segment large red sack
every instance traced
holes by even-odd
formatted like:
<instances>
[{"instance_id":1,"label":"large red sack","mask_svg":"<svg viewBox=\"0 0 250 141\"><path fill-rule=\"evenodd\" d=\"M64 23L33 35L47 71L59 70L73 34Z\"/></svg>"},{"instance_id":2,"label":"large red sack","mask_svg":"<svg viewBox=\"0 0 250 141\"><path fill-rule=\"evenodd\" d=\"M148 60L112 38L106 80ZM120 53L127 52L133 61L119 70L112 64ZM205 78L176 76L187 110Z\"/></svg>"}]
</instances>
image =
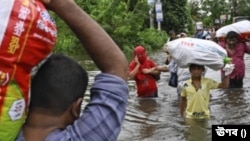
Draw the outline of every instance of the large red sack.
<instances>
[{"instance_id":1,"label":"large red sack","mask_svg":"<svg viewBox=\"0 0 250 141\"><path fill-rule=\"evenodd\" d=\"M0 20L1 18L0 27L0 141L13 141L20 129L25 119L29 102L30 94L31 70L47 57L52 52L57 36L57 32L55 24L49 15L49 14L43 5L40 1L31 2L30 0L0 0L1 3L0 8Z\"/></svg>"}]
</instances>

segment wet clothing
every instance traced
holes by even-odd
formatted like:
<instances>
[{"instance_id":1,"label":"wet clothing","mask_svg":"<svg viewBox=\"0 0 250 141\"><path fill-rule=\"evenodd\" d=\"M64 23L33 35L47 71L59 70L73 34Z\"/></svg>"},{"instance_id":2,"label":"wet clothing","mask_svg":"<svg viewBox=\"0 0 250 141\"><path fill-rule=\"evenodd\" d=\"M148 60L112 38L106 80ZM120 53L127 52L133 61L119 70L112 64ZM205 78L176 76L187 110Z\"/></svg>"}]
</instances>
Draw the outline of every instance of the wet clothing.
<instances>
[{"instance_id":1,"label":"wet clothing","mask_svg":"<svg viewBox=\"0 0 250 141\"><path fill-rule=\"evenodd\" d=\"M95 82L91 89L91 101L88 103L83 111L83 114L73 124L68 126L63 130L58 129L50 133L44 141L116 141L121 129L123 121L125 116L127 103L128 93L128 86L126 82L120 78L116 76L102 73L95 77ZM25 141L22 132L21 132L15 141Z\"/></svg>"},{"instance_id":2,"label":"wet clothing","mask_svg":"<svg viewBox=\"0 0 250 141\"><path fill-rule=\"evenodd\" d=\"M230 85L229 83L229 88L242 88L243 86L243 79L230 79L229 81Z\"/></svg>"},{"instance_id":3,"label":"wet clothing","mask_svg":"<svg viewBox=\"0 0 250 141\"><path fill-rule=\"evenodd\" d=\"M177 91L178 97L180 96L182 88L185 82L189 79L190 79L191 75L189 69L190 68L182 68L178 67L177 71L178 81Z\"/></svg>"},{"instance_id":4,"label":"wet clothing","mask_svg":"<svg viewBox=\"0 0 250 141\"><path fill-rule=\"evenodd\" d=\"M157 85L156 80L154 76L150 74L145 74L141 71L146 68L148 69L158 66L151 60L147 59L143 64L141 64L139 69L137 73L134 78L135 82L136 82L137 90L138 97L151 97L158 94L154 94L157 92ZM130 62L129 69L129 73L134 70L135 66L136 68L136 62L134 60Z\"/></svg>"},{"instance_id":5,"label":"wet clothing","mask_svg":"<svg viewBox=\"0 0 250 141\"><path fill-rule=\"evenodd\" d=\"M217 89L219 85L219 83L209 78L206 78L202 77L201 82L201 86L196 92L196 90L192 83L192 80L190 79L183 84L181 95L182 97L186 97L187 101L186 114L186 118L200 119L209 118L210 116L210 111L208 107L209 106L210 98L210 90L213 89Z\"/></svg>"},{"instance_id":6,"label":"wet clothing","mask_svg":"<svg viewBox=\"0 0 250 141\"><path fill-rule=\"evenodd\" d=\"M242 88L243 84L243 83L235 85L231 84L231 82L237 82L237 80L240 80L244 78L245 76L245 71L244 54L246 53L250 54L250 47L249 47L243 42L239 42L236 46L235 51L233 53L227 52L229 58L232 58L232 64L235 64L235 68L231 74L230 75L230 88ZM219 45L226 49L226 43L224 42L219 42ZM222 75L223 77L224 75L224 71L221 71Z\"/></svg>"},{"instance_id":7,"label":"wet clothing","mask_svg":"<svg viewBox=\"0 0 250 141\"><path fill-rule=\"evenodd\" d=\"M149 69L157 66L152 60L148 59L145 48L141 46L137 46L134 50L134 57L137 57L140 64L140 65L139 69L134 78L137 88L137 93L138 97L156 97L158 96L157 91L157 87L156 80L160 79L159 78L159 74L158 76L150 74L145 74L141 71L144 69ZM129 73L134 70L137 64L136 64L135 60L132 60L129 65Z\"/></svg>"}]
</instances>

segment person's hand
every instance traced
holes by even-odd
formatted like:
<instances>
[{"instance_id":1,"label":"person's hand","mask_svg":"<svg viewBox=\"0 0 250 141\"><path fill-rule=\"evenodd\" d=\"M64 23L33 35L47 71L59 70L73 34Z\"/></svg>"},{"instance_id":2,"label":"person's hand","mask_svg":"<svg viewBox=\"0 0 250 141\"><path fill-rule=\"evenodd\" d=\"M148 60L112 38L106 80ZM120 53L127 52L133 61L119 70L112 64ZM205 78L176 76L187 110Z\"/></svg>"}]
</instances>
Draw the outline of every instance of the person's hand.
<instances>
[{"instance_id":1,"label":"person's hand","mask_svg":"<svg viewBox=\"0 0 250 141\"><path fill-rule=\"evenodd\" d=\"M184 118L185 116L184 115L184 111L179 111L179 116L180 118Z\"/></svg>"},{"instance_id":2,"label":"person's hand","mask_svg":"<svg viewBox=\"0 0 250 141\"><path fill-rule=\"evenodd\" d=\"M151 69L144 69L141 71L145 74L148 74L152 72L154 68L149 68Z\"/></svg>"},{"instance_id":3,"label":"person's hand","mask_svg":"<svg viewBox=\"0 0 250 141\"><path fill-rule=\"evenodd\" d=\"M233 71L235 67L235 65L233 64L226 64L223 69L224 73L225 71L225 76L226 76L230 75Z\"/></svg>"},{"instance_id":4,"label":"person's hand","mask_svg":"<svg viewBox=\"0 0 250 141\"><path fill-rule=\"evenodd\" d=\"M181 113L177 116L179 116L179 118L184 118L184 117L183 113Z\"/></svg>"},{"instance_id":5,"label":"person's hand","mask_svg":"<svg viewBox=\"0 0 250 141\"><path fill-rule=\"evenodd\" d=\"M162 51L166 53L169 54L167 46L167 44L164 44L164 46L162 50L164 50Z\"/></svg>"},{"instance_id":6,"label":"person's hand","mask_svg":"<svg viewBox=\"0 0 250 141\"><path fill-rule=\"evenodd\" d=\"M51 1L53 0L40 0L44 5L46 8L47 9L51 10L51 6L50 6L52 2ZM35 2L37 0L32 0L32 2Z\"/></svg>"},{"instance_id":7,"label":"person's hand","mask_svg":"<svg viewBox=\"0 0 250 141\"><path fill-rule=\"evenodd\" d=\"M165 66L158 66L157 65L156 70L161 71L168 71L168 67L164 65Z\"/></svg>"},{"instance_id":8,"label":"person's hand","mask_svg":"<svg viewBox=\"0 0 250 141\"><path fill-rule=\"evenodd\" d=\"M158 67L154 67L150 69L153 71L158 71Z\"/></svg>"},{"instance_id":9,"label":"person's hand","mask_svg":"<svg viewBox=\"0 0 250 141\"><path fill-rule=\"evenodd\" d=\"M136 64L140 64L140 63L137 56L136 57L135 55L134 60Z\"/></svg>"}]
</instances>

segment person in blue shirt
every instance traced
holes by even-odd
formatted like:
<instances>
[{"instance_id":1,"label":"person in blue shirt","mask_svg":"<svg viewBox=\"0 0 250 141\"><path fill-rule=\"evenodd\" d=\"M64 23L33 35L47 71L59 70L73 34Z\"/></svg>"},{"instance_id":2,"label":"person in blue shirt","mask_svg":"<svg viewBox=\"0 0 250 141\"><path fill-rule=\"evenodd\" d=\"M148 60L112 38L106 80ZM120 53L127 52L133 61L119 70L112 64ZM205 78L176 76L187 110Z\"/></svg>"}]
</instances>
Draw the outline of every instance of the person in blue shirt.
<instances>
[{"instance_id":1,"label":"person in blue shirt","mask_svg":"<svg viewBox=\"0 0 250 141\"><path fill-rule=\"evenodd\" d=\"M205 30L204 31L203 25L197 25L196 28L196 33L194 34L194 38L205 39L207 39L208 36L212 36L210 34L210 32L209 32Z\"/></svg>"},{"instance_id":2,"label":"person in blue shirt","mask_svg":"<svg viewBox=\"0 0 250 141\"><path fill-rule=\"evenodd\" d=\"M86 71L77 63L73 60L61 54L52 54L44 64L39 69L37 73L32 80L31 87L31 98L28 115L22 129L16 139L16 141L116 141L121 129L126 112L128 94L127 75L128 62L125 56L120 49L103 29L72 0L51 0L45 5L52 10L64 20L74 32L81 42L101 72L95 77L95 81L91 88L90 102L86 106L82 112L81 109L83 98L88 82L88 77Z\"/></svg>"}]
</instances>

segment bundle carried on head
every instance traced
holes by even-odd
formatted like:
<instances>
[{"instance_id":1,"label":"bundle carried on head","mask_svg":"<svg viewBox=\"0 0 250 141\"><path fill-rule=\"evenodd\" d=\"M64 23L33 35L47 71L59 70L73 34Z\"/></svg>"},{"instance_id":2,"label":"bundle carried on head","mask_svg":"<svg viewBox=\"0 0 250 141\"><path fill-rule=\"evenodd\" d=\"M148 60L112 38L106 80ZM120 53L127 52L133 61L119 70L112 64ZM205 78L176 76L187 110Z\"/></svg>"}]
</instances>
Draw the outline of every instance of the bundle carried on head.
<instances>
[{"instance_id":1,"label":"bundle carried on head","mask_svg":"<svg viewBox=\"0 0 250 141\"><path fill-rule=\"evenodd\" d=\"M250 39L250 21L246 20L242 20L244 21L241 21L228 25L222 27L217 30L216 33L215 37L219 39L220 40L224 40L226 36L229 31L234 31L239 34L239 39L243 41L249 41Z\"/></svg>"},{"instance_id":2,"label":"bundle carried on head","mask_svg":"<svg viewBox=\"0 0 250 141\"><path fill-rule=\"evenodd\" d=\"M30 94L30 86L32 69L39 64L52 52L57 36L57 32L55 24L50 17L48 12L41 2L42 1L20 0L5 0L1 1L0 10L1 8L0 17L1 21L0 26L0 141L6 141L15 139L25 119L29 102Z\"/></svg>"},{"instance_id":3,"label":"bundle carried on head","mask_svg":"<svg viewBox=\"0 0 250 141\"><path fill-rule=\"evenodd\" d=\"M167 49L169 53L170 53L172 57L178 65L179 67L183 67L184 68L189 67L190 64L197 64L206 66L214 70L218 70L223 68L225 64L225 63L229 63L230 59L227 58L227 54L226 50L213 41L194 38L187 37L185 38L180 38L173 41L167 43Z\"/></svg>"}]
</instances>

